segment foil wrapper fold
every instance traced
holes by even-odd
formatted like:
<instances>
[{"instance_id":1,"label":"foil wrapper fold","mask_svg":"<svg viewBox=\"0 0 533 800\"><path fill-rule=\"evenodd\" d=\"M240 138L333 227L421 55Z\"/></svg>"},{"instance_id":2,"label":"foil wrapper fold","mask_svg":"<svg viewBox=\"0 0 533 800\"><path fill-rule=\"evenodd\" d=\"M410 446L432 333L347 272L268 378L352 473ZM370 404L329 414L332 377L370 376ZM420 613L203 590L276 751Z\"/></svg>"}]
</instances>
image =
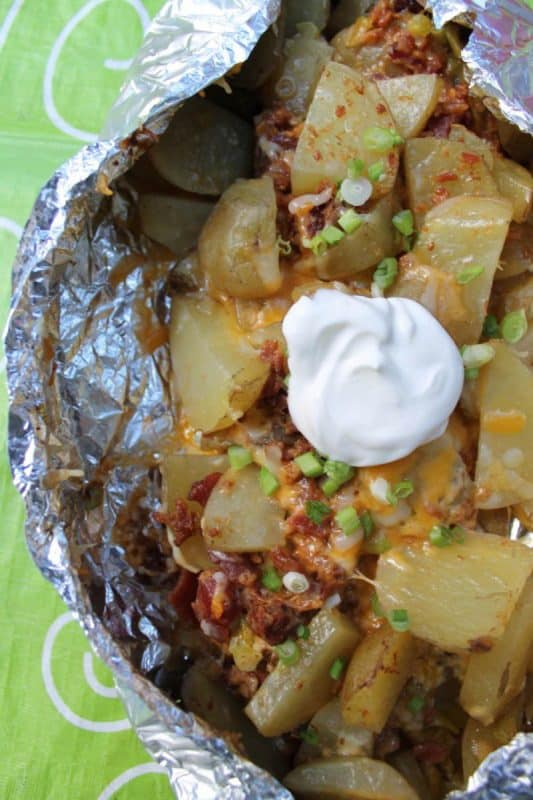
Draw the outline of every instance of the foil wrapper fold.
<instances>
[{"instance_id":1,"label":"foil wrapper fold","mask_svg":"<svg viewBox=\"0 0 533 800\"><path fill-rule=\"evenodd\" d=\"M166 346L147 349L142 325L164 325L169 313L164 284L173 263L128 225L136 199L124 175L164 129L177 106L247 58L258 39L279 13L280 0L169 0L153 23L105 127L105 139L84 148L56 172L39 194L20 243L13 274L13 295L6 339L7 368L10 400L9 449L14 480L27 505L27 542L35 562L76 615L96 653L111 667L135 730L148 751L167 770L176 798L241 800L287 800L292 796L276 779L239 754L228 741L157 688L158 679L177 647L175 613L165 599L172 582L172 562L154 533L150 514L159 502L157 447L174 426L169 393L169 358ZM484 800L527 797L515 787L531 786L532 738L521 736L489 758L466 793L454 793L454 800ZM504 14L514 7L514 0L504 0ZM482 782L499 786L497 795ZM486 71L495 87L500 79Z\"/></svg>"}]
</instances>

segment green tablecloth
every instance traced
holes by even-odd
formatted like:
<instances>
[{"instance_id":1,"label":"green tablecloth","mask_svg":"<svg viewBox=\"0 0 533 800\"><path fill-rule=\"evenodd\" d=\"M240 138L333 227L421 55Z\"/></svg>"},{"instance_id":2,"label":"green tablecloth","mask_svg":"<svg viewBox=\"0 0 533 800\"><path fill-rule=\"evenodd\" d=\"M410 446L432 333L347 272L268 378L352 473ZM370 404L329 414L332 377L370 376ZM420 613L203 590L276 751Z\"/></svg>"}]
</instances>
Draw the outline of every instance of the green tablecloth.
<instances>
[{"instance_id":1,"label":"green tablecloth","mask_svg":"<svg viewBox=\"0 0 533 800\"><path fill-rule=\"evenodd\" d=\"M166 800L173 796L165 776L149 758L130 729L121 704L116 697L109 671L92 655L82 633L50 585L39 575L26 550L23 534L23 506L11 483L5 448L6 411L5 364L2 351L0 383L0 429L2 433L0 472L0 506L2 518L0 557L0 606L2 610L2 635L0 639L0 797L4 800L104 800L108 798ZM10 271L21 229L29 214L37 192L58 165L95 137L122 81L125 68L141 42L143 29L163 2L153 0L0 0L0 270L0 313L3 326L10 297Z\"/></svg>"}]
</instances>

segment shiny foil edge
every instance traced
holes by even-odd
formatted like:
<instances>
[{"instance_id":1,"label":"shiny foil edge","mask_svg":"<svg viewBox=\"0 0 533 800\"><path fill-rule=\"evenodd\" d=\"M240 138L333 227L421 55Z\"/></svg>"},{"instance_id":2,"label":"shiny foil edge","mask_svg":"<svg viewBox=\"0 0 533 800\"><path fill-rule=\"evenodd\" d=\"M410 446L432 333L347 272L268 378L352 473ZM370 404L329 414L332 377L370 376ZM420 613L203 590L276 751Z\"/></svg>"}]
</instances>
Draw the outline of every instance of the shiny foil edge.
<instances>
[{"instance_id":1,"label":"shiny foil edge","mask_svg":"<svg viewBox=\"0 0 533 800\"><path fill-rule=\"evenodd\" d=\"M224 785L224 797L281 799L293 797L275 779L236 754L203 723L174 704L136 670L92 608L90 599L77 571L64 514L62 487L76 486L82 471L76 453L59 453L45 410L51 398L46 396L49 377L40 359L48 303L63 266L71 260L84 266L84 253L75 253L80 233L98 215L107 184L128 170L144 149L142 138L133 136L126 146L117 139L88 146L59 169L39 195L21 241L14 269L14 289L6 341L10 403L10 455L15 483L27 505L27 539L33 559L77 617L94 650L114 672L132 724L148 752L167 770L177 798L216 798ZM223 2L225 32L232 19L232 7L250 23L247 38L234 50L216 21L210 58L202 59L202 48L193 46L195 34L185 23L186 9L194 10L190 0L168 2L148 33L150 46L142 49L105 129L121 137L141 122L147 122L155 133L164 130L175 105L225 73L230 67L244 59L277 10L278 3ZM499 791L514 791L516 780L523 782L522 766L531 762L532 737L522 735L490 757L490 780L499 772ZM454 792L453 800L491 800L497 796L519 798L526 795L483 793L487 761L470 782L467 793ZM158 70L156 54L159 50L158 31L164 36L165 56L171 66L174 59L199 57L197 63L180 67L169 76L172 89L168 90L164 69ZM507 763L511 757L518 766L510 790L507 786ZM210 19L201 14L203 42ZM257 13L258 30L253 29L253 7ZM176 52L171 29L176 22ZM222 41L215 54L214 41ZM121 114L131 122L122 124ZM211 2L218 10L222 4ZM514 746L521 750L515 757Z\"/></svg>"},{"instance_id":2,"label":"shiny foil edge","mask_svg":"<svg viewBox=\"0 0 533 800\"><path fill-rule=\"evenodd\" d=\"M447 22L465 13L473 20L473 31L463 53L463 58L470 71L472 85L483 95L487 97L489 106L517 126L521 130L533 136L533 9L529 8L524 0L428 0L427 5L432 9L436 25L440 28Z\"/></svg>"}]
</instances>

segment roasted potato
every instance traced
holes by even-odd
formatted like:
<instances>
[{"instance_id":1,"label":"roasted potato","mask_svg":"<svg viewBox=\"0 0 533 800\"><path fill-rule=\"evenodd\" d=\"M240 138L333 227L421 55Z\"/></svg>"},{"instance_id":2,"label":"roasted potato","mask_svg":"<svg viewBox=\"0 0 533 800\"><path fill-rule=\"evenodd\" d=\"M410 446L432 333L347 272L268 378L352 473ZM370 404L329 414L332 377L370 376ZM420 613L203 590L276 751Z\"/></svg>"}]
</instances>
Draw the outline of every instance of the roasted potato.
<instances>
[{"instance_id":1,"label":"roasted potato","mask_svg":"<svg viewBox=\"0 0 533 800\"><path fill-rule=\"evenodd\" d=\"M284 781L286 786L300 797L310 800L422 800L401 774L385 762L363 757L322 759L301 765L288 774Z\"/></svg>"},{"instance_id":2,"label":"roasted potato","mask_svg":"<svg viewBox=\"0 0 533 800\"><path fill-rule=\"evenodd\" d=\"M524 222L528 217L531 211L533 202L533 179L530 172L524 167L511 160L497 156L494 162L493 174L500 194L505 197L513 204L513 221L519 223Z\"/></svg>"},{"instance_id":3,"label":"roasted potato","mask_svg":"<svg viewBox=\"0 0 533 800\"><path fill-rule=\"evenodd\" d=\"M148 193L139 196L138 206L141 228L146 235L169 248L179 258L183 257L189 250L195 246L202 227L212 210L213 206L211 202L198 198L186 196L178 196Z\"/></svg>"},{"instance_id":4,"label":"roasted potato","mask_svg":"<svg viewBox=\"0 0 533 800\"><path fill-rule=\"evenodd\" d=\"M377 83L377 87L384 98L392 116L396 130L405 138L416 136L422 131L436 107L442 87L442 80L436 74L427 74L423 73L382 80Z\"/></svg>"},{"instance_id":5,"label":"roasted potato","mask_svg":"<svg viewBox=\"0 0 533 800\"><path fill-rule=\"evenodd\" d=\"M274 85L273 99L282 103L289 111L297 116L304 116L310 104L323 68L331 58L332 48L319 34L315 26L308 23L300 26L299 32L285 43L285 57L282 70Z\"/></svg>"},{"instance_id":6,"label":"roasted potato","mask_svg":"<svg viewBox=\"0 0 533 800\"><path fill-rule=\"evenodd\" d=\"M469 719L464 729L462 739L462 759L464 780L466 781L490 753L509 742L520 731L525 698L519 697L510 704L498 721L486 726L474 719Z\"/></svg>"}]
</instances>

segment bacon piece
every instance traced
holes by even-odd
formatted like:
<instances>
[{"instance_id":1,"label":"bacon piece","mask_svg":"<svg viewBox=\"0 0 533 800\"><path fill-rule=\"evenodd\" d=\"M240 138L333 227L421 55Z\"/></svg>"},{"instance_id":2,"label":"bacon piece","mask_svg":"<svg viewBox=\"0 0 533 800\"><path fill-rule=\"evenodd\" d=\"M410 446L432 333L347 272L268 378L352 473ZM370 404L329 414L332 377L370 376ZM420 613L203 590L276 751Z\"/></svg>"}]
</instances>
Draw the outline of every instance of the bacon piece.
<instances>
[{"instance_id":1,"label":"bacon piece","mask_svg":"<svg viewBox=\"0 0 533 800\"><path fill-rule=\"evenodd\" d=\"M170 529L174 542L178 546L186 539L192 535L200 532L200 522L198 514L190 509L185 501L181 499L176 499L174 511L170 512L155 512L154 517L156 521L166 526Z\"/></svg>"},{"instance_id":2,"label":"bacon piece","mask_svg":"<svg viewBox=\"0 0 533 800\"><path fill-rule=\"evenodd\" d=\"M249 587L243 590L243 603L246 609L246 621L253 632L271 644L277 644L285 640L289 631L295 627L301 619L299 614L273 593L261 590L254 587Z\"/></svg>"},{"instance_id":3,"label":"bacon piece","mask_svg":"<svg viewBox=\"0 0 533 800\"><path fill-rule=\"evenodd\" d=\"M224 573L231 582L236 583L242 586L249 586L256 582L258 575L258 571L256 566L252 564L250 560L246 555L235 553L229 553L213 550L208 550L209 557Z\"/></svg>"},{"instance_id":4,"label":"bacon piece","mask_svg":"<svg viewBox=\"0 0 533 800\"><path fill-rule=\"evenodd\" d=\"M219 570L205 570L199 575L196 597L191 606L203 632L208 636L220 642L226 642L229 638L231 625L239 614L239 606L234 586L223 572Z\"/></svg>"},{"instance_id":5,"label":"bacon piece","mask_svg":"<svg viewBox=\"0 0 533 800\"><path fill-rule=\"evenodd\" d=\"M223 473L218 472L214 472L199 480L192 483L188 496L188 500L198 502L200 505L205 506L214 487Z\"/></svg>"},{"instance_id":6,"label":"bacon piece","mask_svg":"<svg viewBox=\"0 0 533 800\"><path fill-rule=\"evenodd\" d=\"M293 555L301 564L306 574L314 576L321 586L324 596L328 596L336 591L346 580L346 574L343 568L329 557L326 542L320 537L307 533L299 532L290 536L290 540L293 545Z\"/></svg>"},{"instance_id":7,"label":"bacon piece","mask_svg":"<svg viewBox=\"0 0 533 800\"><path fill-rule=\"evenodd\" d=\"M178 613L179 617L193 619L192 607L192 603L195 597L197 589L197 576L187 570L182 569L175 585L168 595L168 600Z\"/></svg>"}]
</instances>

